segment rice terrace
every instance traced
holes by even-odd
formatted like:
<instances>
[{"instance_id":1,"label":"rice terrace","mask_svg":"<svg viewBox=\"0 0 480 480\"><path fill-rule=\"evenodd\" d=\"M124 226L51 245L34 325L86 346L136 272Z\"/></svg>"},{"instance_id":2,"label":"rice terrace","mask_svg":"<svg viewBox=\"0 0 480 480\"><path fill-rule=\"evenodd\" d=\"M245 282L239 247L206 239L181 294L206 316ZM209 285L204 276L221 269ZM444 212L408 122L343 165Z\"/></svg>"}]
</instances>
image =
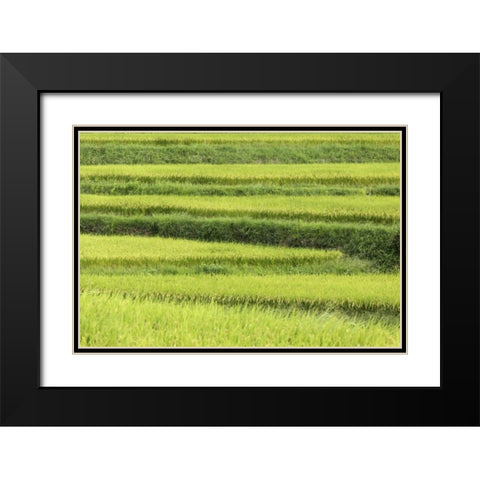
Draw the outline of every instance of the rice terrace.
<instances>
[{"instance_id":1,"label":"rice terrace","mask_svg":"<svg viewBox=\"0 0 480 480\"><path fill-rule=\"evenodd\" d=\"M289 131L285 128L273 131L123 131L84 131L79 127L80 272L79 325L79 348L276 348L400 348L402 344L401 292L401 183L402 131Z\"/></svg>"}]
</instances>

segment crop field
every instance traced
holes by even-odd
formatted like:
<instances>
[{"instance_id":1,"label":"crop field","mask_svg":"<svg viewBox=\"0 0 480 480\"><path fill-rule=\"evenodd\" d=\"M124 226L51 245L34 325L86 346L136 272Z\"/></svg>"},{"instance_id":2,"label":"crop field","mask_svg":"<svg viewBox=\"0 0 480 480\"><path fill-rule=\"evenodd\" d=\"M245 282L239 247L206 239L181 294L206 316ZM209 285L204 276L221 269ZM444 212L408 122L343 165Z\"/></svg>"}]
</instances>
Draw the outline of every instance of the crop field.
<instances>
[{"instance_id":1,"label":"crop field","mask_svg":"<svg viewBox=\"0 0 480 480\"><path fill-rule=\"evenodd\" d=\"M153 132L146 133L80 132L80 347L400 347L400 133L391 133L196 132L186 133Z\"/></svg>"},{"instance_id":2,"label":"crop field","mask_svg":"<svg viewBox=\"0 0 480 480\"><path fill-rule=\"evenodd\" d=\"M373 133L358 135L347 133L321 133L321 139L317 133L237 133L233 134L217 133L126 133L122 134L106 133L86 133L82 135L81 150L82 164L87 165L108 164L205 164L288 163L303 164L307 163L346 162L399 162L398 133Z\"/></svg>"}]
</instances>

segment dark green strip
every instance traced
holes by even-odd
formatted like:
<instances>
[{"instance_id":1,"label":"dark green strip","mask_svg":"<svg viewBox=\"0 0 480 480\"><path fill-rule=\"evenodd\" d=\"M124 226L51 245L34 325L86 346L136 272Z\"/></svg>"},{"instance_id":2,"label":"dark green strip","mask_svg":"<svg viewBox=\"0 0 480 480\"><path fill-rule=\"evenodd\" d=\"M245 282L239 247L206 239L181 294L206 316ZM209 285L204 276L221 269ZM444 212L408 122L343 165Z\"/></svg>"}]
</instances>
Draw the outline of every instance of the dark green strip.
<instances>
[{"instance_id":1,"label":"dark green strip","mask_svg":"<svg viewBox=\"0 0 480 480\"><path fill-rule=\"evenodd\" d=\"M347 254L374 261L377 267L382 270L388 270L399 268L400 238L398 226L390 226L331 223L307 223L299 221L261 220L246 218L202 218L186 215L134 216L130 217L90 213L81 215L81 233L145 235L216 241L238 242L258 244L329 249L339 249Z\"/></svg>"},{"instance_id":2,"label":"dark green strip","mask_svg":"<svg viewBox=\"0 0 480 480\"><path fill-rule=\"evenodd\" d=\"M157 145L129 144L131 145L105 144L101 145L81 142L80 159L82 165L107 164L176 164L185 163L196 164L203 163L218 164L241 163L333 163L398 162L400 153L398 145L378 145L319 144L315 145L301 144L227 144Z\"/></svg>"}]
</instances>

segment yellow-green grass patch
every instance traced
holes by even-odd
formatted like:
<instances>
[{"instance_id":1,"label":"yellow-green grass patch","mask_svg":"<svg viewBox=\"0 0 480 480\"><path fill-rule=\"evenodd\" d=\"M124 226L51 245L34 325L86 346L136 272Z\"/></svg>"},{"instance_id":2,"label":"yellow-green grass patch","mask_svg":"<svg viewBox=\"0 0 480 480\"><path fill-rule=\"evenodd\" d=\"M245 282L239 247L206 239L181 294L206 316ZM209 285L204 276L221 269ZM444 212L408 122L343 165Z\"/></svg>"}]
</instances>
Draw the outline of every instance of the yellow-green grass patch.
<instances>
[{"instance_id":1,"label":"yellow-green grass patch","mask_svg":"<svg viewBox=\"0 0 480 480\"><path fill-rule=\"evenodd\" d=\"M380 196L306 196L297 197L276 195L261 195L241 197L209 196L143 195L133 195L123 196L82 194L80 198L81 211L87 213L110 213L122 215L145 215L179 213L202 216L241 217L280 219L297 219L307 221L360 222L369 222L391 224L400 223L400 202L398 197Z\"/></svg>"},{"instance_id":2,"label":"yellow-green grass patch","mask_svg":"<svg viewBox=\"0 0 480 480\"><path fill-rule=\"evenodd\" d=\"M335 310L340 309L351 312L378 311L392 314L400 312L400 278L399 274L319 275L271 275L267 277L255 275L135 275L109 276L81 274L80 284L82 292L119 294L127 297L154 300L197 301L213 301L229 305L260 305L279 308L294 307L309 310Z\"/></svg>"},{"instance_id":3,"label":"yellow-green grass patch","mask_svg":"<svg viewBox=\"0 0 480 480\"><path fill-rule=\"evenodd\" d=\"M227 143L240 143L249 145L253 142L264 143L290 143L303 145L308 144L329 143L350 145L355 144L380 146L387 145L394 145L399 147L400 137L400 132L306 132L195 132L160 132L80 132L80 139L82 143L88 143L103 144L107 143L122 144L147 144L154 145L177 144L189 145L200 143L211 145Z\"/></svg>"},{"instance_id":4,"label":"yellow-green grass patch","mask_svg":"<svg viewBox=\"0 0 480 480\"><path fill-rule=\"evenodd\" d=\"M204 164L192 165L188 164L170 165L100 165L83 165L80 170L80 179L125 180L134 180L146 182L156 182L161 179L165 181L198 184L223 184L228 185L251 184L304 185L341 185L350 186L383 185L398 185L400 181L400 168L399 163L360 163L356 164L336 163L327 164L228 164L220 165Z\"/></svg>"},{"instance_id":5,"label":"yellow-green grass patch","mask_svg":"<svg viewBox=\"0 0 480 480\"><path fill-rule=\"evenodd\" d=\"M130 298L119 295L107 295L83 292L80 298L81 323L80 328L80 347L400 347L399 317L385 317L374 314L350 316L339 312L307 312L299 309L281 310L256 306L227 306L212 302L207 303L195 302L153 301Z\"/></svg>"}]
</instances>

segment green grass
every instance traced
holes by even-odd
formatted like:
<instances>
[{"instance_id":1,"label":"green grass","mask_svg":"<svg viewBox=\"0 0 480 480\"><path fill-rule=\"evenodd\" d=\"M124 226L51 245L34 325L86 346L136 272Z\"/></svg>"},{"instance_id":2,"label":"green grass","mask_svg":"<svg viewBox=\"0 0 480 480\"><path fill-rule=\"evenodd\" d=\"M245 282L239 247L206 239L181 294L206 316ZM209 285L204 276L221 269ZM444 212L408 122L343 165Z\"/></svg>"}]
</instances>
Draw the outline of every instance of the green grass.
<instances>
[{"instance_id":1,"label":"green grass","mask_svg":"<svg viewBox=\"0 0 480 480\"><path fill-rule=\"evenodd\" d=\"M168 262L145 264L140 263L128 265L95 263L90 263L82 267L82 273L94 275L109 275L113 276L120 275L196 275L200 274L223 275L252 275L268 277L273 274L281 275L285 274L308 275L330 274L345 275L354 275L362 273L374 273L378 271L372 262L353 257L346 256L338 259L332 259L314 263L300 263L293 265L278 262L270 265L258 263L251 265L247 263L235 265L227 261L217 261L186 265L173 262Z\"/></svg>"},{"instance_id":2,"label":"green grass","mask_svg":"<svg viewBox=\"0 0 480 480\"><path fill-rule=\"evenodd\" d=\"M195 275L132 275L108 276L81 274L81 292L119 294L132 299L216 302L227 305L259 305L275 308L296 308L308 310L342 310L353 313L372 312L381 312L389 314L399 314L400 303L399 274L321 275L270 275L267 280L264 276L248 275Z\"/></svg>"},{"instance_id":3,"label":"green grass","mask_svg":"<svg viewBox=\"0 0 480 480\"><path fill-rule=\"evenodd\" d=\"M220 165L205 164L193 165L184 164L180 165L142 165L140 169L137 165L85 165L80 168L80 182L91 179L114 181L138 181L155 183L159 181L176 182L191 184L210 184L233 185L251 184L284 185L327 185L360 186L399 185L400 177L400 170L399 163L366 163L362 164L332 164L264 165L242 164Z\"/></svg>"},{"instance_id":4,"label":"green grass","mask_svg":"<svg viewBox=\"0 0 480 480\"><path fill-rule=\"evenodd\" d=\"M126 298L121 295L106 295L83 292L80 298L81 323L80 330L80 346L85 347L398 347L400 343L399 317L381 317L373 315L348 316L339 312L321 313L294 309L281 311L259 306L225 306L215 303L184 302L180 303L170 301L162 302Z\"/></svg>"},{"instance_id":5,"label":"green grass","mask_svg":"<svg viewBox=\"0 0 480 480\"><path fill-rule=\"evenodd\" d=\"M108 164L200 164L204 163L215 164L227 164L256 163L263 164L280 163L301 164L308 163L355 162L359 163L370 162L399 162L399 146L349 145L322 144L316 145L304 145L300 147L296 144L277 145L273 144L256 145L222 144L170 145L166 146L126 145L107 144L99 146L88 144L81 147L80 158L82 165Z\"/></svg>"},{"instance_id":6,"label":"green grass","mask_svg":"<svg viewBox=\"0 0 480 480\"><path fill-rule=\"evenodd\" d=\"M400 133L391 132L259 132L164 132L80 132L81 145L88 144L103 145L107 144L122 145L149 145L162 146L175 144L182 145L188 145L203 144L207 145L230 144L251 145L251 143L280 145L291 144L298 146L317 144L322 143L340 145L354 145L395 146L399 149Z\"/></svg>"},{"instance_id":7,"label":"green grass","mask_svg":"<svg viewBox=\"0 0 480 480\"><path fill-rule=\"evenodd\" d=\"M81 195L80 199L81 211L87 213L110 213L122 215L144 215L184 213L190 215L208 217L216 216L225 217L247 217L261 219L297 219L307 221L357 222L369 222L391 224L398 224L400 217L400 203L398 197L358 196L342 196L296 197L273 195L238 197L233 198L218 196L143 196Z\"/></svg>"},{"instance_id":8,"label":"green grass","mask_svg":"<svg viewBox=\"0 0 480 480\"><path fill-rule=\"evenodd\" d=\"M308 163L349 162L399 162L400 133L330 133L326 132L306 133L226 133L218 134L156 132L158 133L80 133L81 145L80 159L82 165L107 164L167 164L204 163L217 164L240 163Z\"/></svg>"},{"instance_id":9,"label":"green grass","mask_svg":"<svg viewBox=\"0 0 480 480\"><path fill-rule=\"evenodd\" d=\"M352 274L373 271L372 262L344 256L339 250L321 250L302 248L275 247L217 242L206 242L178 239L149 237L81 235L80 244L81 255L80 264L82 273L121 275L130 274L196 274L201 273L230 274L245 274L268 275L274 273L299 273L312 274L325 273Z\"/></svg>"},{"instance_id":10,"label":"green grass","mask_svg":"<svg viewBox=\"0 0 480 480\"><path fill-rule=\"evenodd\" d=\"M203 262L226 262L233 265L259 265L264 266L280 264L294 265L301 263L321 262L327 260L338 259L342 257L341 251L333 250L297 249L293 248L252 245L216 242L205 242L180 239L149 237L81 235L81 258L83 267L93 264L133 266L138 265L150 265L156 263L165 263L189 265L196 265Z\"/></svg>"},{"instance_id":11,"label":"green grass","mask_svg":"<svg viewBox=\"0 0 480 480\"><path fill-rule=\"evenodd\" d=\"M398 226L346 223L331 223L294 221L266 220L221 217L211 218L202 218L185 215L123 216L91 213L91 214L82 213L81 218L81 232L104 235L141 235L191 239L207 241L237 242L281 246L326 249L339 249L346 254L373 261L378 269L385 270L399 268L400 232Z\"/></svg>"},{"instance_id":12,"label":"green grass","mask_svg":"<svg viewBox=\"0 0 480 480\"><path fill-rule=\"evenodd\" d=\"M307 132L152 133L80 133L80 229L80 341L82 346L122 347L400 347L400 133Z\"/></svg>"},{"instance_id":13,"label":"green grass","mask_svg":"<svg viewBox=\"0 0 480 480\"><path fill-rule=\"evenodd\" d=\"M362 187L331 186L327 185L299 186L288 186L261 184L226 185L212 184L194 184L162 181L161 179L153 182L145 182L137 180L105 180L101 178L89 177L82 180L80 187L82 194L127 195L166 195L241 196L264 195L270 194L275 195L295 196L334 195L342 196L349 195L377 195L400 196L400 189L399 185L382 185Z\"/></svg>"}]
</instances>

